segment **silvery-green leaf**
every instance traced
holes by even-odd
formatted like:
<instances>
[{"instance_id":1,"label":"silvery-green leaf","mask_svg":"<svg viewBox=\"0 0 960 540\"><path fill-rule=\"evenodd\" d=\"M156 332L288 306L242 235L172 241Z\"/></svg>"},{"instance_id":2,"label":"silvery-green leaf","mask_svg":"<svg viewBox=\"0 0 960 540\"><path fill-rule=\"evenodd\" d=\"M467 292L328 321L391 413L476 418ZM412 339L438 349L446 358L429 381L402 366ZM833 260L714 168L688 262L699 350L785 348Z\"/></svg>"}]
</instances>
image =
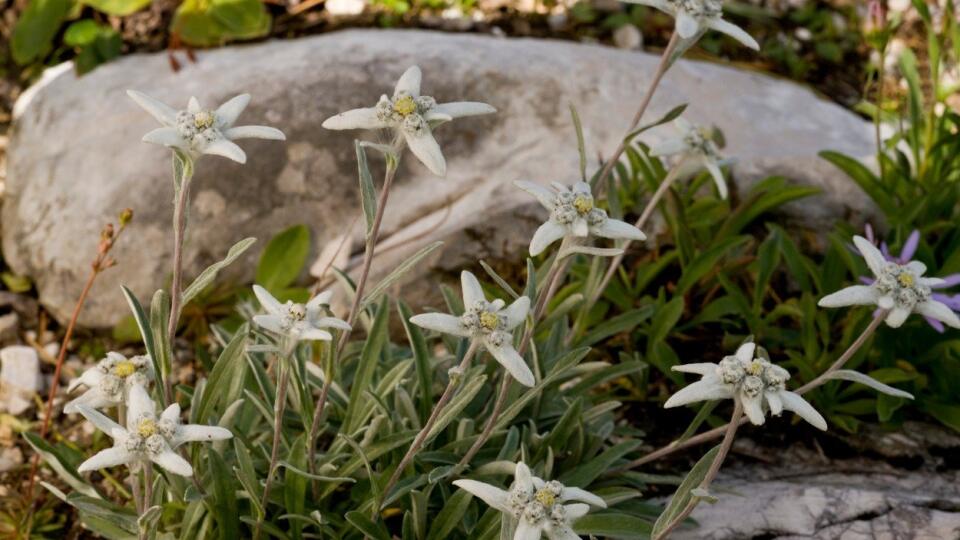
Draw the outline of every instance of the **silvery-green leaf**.
<instances>
[{"instance_id":1,"label":"silvery-green leaf","mask_svg":"<svg viewBox=\"0 0 960 540\"><path fill-rule=\"evenodd\" d=\"M721 447L715 446L704 455L694 466L684 479L668 503L662 514L658 517L651 533L651 538L657 538L663 531L687 506L693 497L693 491L701 484Z\"/></svg>"},{"instance_id":2,"label":"silvery-green leaf","mask_svg":"<svg viewBox=\"0 0 960 540\"><path fill-rule=\"evenodd\" d=\"M186 305L187 303L211 284L221 270L232 263L249 248L252 244L256 242L256 238L250 237L235 243L228 251L224 259L211 265L201 272L197 278L182 292L182 305Z\"/></svg>"},{"instance_id":3,"label":"silvery-green leaf","mask_svg":"<svg viewBox=\"0 0 960 540\"><path fill-rule=\"evenodd\" d=\"M909 399L914 399L913 395L905 391L887 385L865 374L851 370L837 370L826 375L827 379L845 380L862 384L887 395Z\"/></svg>"},{"instance_id":4,"label":"silvery-green leaf","mask_svg":"<svg viewBox=\"0 0 960 540\"><path fill-rule=\"evenodd\" d=\"M411 269L424 258L442 245L443 241L437 241L428 245L421 249L399 265L388 275L375 286L365 297L362 302L365 307L373 302L391 286L404 276Z\"/></svg>"},{"instance_id":5,"label":"silvery-green leaf","mask_svg":"<svg viewBox=\"0 0 960 540\"><path fill-rule=\"evenodd\" d=\"M710 504L715 504L719 499L711 494L707 490L700 488L696 488L691 491L691 495L706 502Z\"/></svg>"},{"instance_id":6,"label":"silvery-green leaf","mask_svg":"<svg viewBox=\"0 0 960 540\"><path fill-rule=\"evenodd\" d=\"M579 157L580 173L581 179L584 183L587 181L586 176L587 160L585 146L585 141L581 122L578 111L574 105L570 102L569 108L577 139L577 145Z\"/></svg>"},{"instance_id":7,"label":"silvery-green leaf","mask_svg":"<svg viewBox=\"0 0 960 540\"><path fill-rule=\"evenodd\" d=\"M495 270L484 261L480 260L479 262L488 275L506 292L513 298L516 299L521 296L502 278L497 274Z\"/></svg>"},{"instance_id":8,"label":"silvery-green leaf","mask_svg":"<svg viewBox=\"0 0 960 540\"><path fill-rule=\"evenodd\" d=\"M361 197L361 204L366 220L366 234L369 238L373 228L377 206L377 198L364 147L360 141L356 141L355 145L359 172L359 178Z\"/></svg>"},{"instance_id":9,"label":"silvery-green leaf","mask_svg":"<svg viewBox=\"0 0 960 540\"><path fill-rule=\"evenodd\" d=\"M653 122L640 127L637 129L627 134L624 138L624 142L628 143L640 134L652 128L672 121L679 117L684 112L687 107L687 104L681 104L668 111L663 117Z\"/></svg>"},{"instance_id":10,"label":"silvery-green leaf","mask_svg":"<svg viewBox=\"0 0 960 540\"><path fill-rule=\"evenodd\" d=\"M560 251L557 257L559 260L575 254L593 255L603 257L613 257L618 256L624 253L624 250L620 248L603 248L581 245L572 245L574 246L567 247Z\"/></svg>"}]
</instances>

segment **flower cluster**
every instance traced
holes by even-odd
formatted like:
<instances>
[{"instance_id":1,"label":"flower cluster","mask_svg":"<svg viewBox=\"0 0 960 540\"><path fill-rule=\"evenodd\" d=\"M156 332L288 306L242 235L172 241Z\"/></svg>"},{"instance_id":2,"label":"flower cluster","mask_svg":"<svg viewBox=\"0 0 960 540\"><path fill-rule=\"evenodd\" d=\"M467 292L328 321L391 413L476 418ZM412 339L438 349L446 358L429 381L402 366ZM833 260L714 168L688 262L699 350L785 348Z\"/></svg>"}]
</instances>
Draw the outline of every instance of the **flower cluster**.
<instances>
[{"instance_id":1,"label":"flower cluster","mask_svg":"<svg viewBox=\"0 0 960 540\"><path fill-rule=\"evenodd\" d=\"M668 156L677 155L678 159L673 173L680 179L689 177L705 169L709 172L714 181L721 198L727 199L728 189L721 168L727 162L722 157L714 140L712 132L700 126L693 125L681 117L673 122L680 135L674 138L670 138L651 146L650 151L650 156Z\"/></svg>"},{"instance_id":2,"label":"flower cluster","mask_svg":"<svg viewBox=\"0 0 960 540\"><path fill-rule=\"evenodd\" d=\"M727 21L722 18L722 0L624 0L628 2L653 7L675 18L676 22L676 31L680 38L689 41L696 41L709 29L723 33L735 39L744 45L755 50L759 50L759 45L756 40L739 27Z\"/></svg>"},{"instance_id":3,"label":"flower cluster","mask_svg":"<svg viewBox=\"0 0 960 540\"><path fill-rule=\"evenodd\" d=\"M791 377L786 370L771 363L767 359L755 356L758 347L753 343L745 343L733 355L725 357L719 364L709 363L697 363L674 366L672 370L702 375L702 379L682 389L669 398L664 406L670 408L700 401L722 399L738 399L743 406L744 412L753 424L762 425L765 420L764 405L777 417L784 410L793 411L818 429L825 430L827 425L823 417L801 396L785 389L785 382Z\"/></svg>"},{"instance_id":4,"label":"flower cluster","mask_svg":"<svg viewBox=\"0 0 960 540\"><path fill-rule=\"evenodd\" d=\"M132 388L129 396L126 426L122 426L86 405L78 405L76 409L98 428L108 434L114 441L114 445L94 455L79 466L78 471L83 472L121 465L126 465L136 468L148 462L152 462L173 473L183 476L192 476L192 465L174 451L186 442L224 440L232 437L231 431L221 427L186 424L180 424L180 406L175 403L166 408L158 418L156 414L156 405L143 386L137 385Z\"/></svg>"},{"instance_id":5,"label":"flower cluster","mask_svg":"<svg viewBox=\"0 0 960 540\"><path fill-rule=\"evenodd\" d=\"M637 228L625 222L610 218L605 211L595 206L593 197L589 184L580 181L569 187L556 183L552 183L553 191L533 182L517 181L514 185L534 196L550 213L549 219L538 228L531 241L529 250L531 255L535 256L541 253L551 244L557 240L566 237L585 238L590 235L612 239L643 240L647 237Z\"/></svg>"},{"instance_id":6,"label":"flower cluster","mask_svg":"<svg viewBox=\"0 0 960 540\"><path fill-rule=\"evenodd\" d=\"M67 413L79 412L78 406L83 405L93 409L101 409L125 403L131 389L137 386L146 386L153 378L153 368L150 358L146 356L135 356L129 359L117 352L108 352L107 356L70 383L66 391L71 392L82 385L88 389L82 395L68 403L63 410Z\"/></svg>"},{"instance_id":7,"label":"flower cluster","mask_svg":"<svg viewBox=\"0 0 960 540\"><path fill-rule=\"evenodd\" d=\"M533 475L528 466L523 461L516 464L513 483L509 490L504 490L492 485L473 480L465 479L453 481L455 485L469 492L516 522L515 540L537 540L544 534L551 540L565 540L579 538L573 531L572 525L575 520L587 514L592 506L603 508L607 506L603 499L580 488L568 487L556 481L546 481ZM573 504L563 504L570 501L580 501Z\"/></svg>"},{"instance_id":8,"label":"flower cluster","mask_svg":"<svg viewBox=\"0 0 960 540\"><path fill-rule=\"evenodd\" d=\"M219 155L242 164L246 162L246 155L242 149L232 141L239 139L249 138L285 140L285 135L278 129L265 126L232 126L249 103L250 95L244 94L234 97L214 110L202 108L197 98L191 97L187 109L178 111L147 95L130 89L127 95L164 126L149 132L143 137L143 141L162 145L178 149L194 159L202 154Z\"/></svg>"},{"instance_id":9,"label":"flower cluster","mask_svg":"<svg viewBox=\"0 0 960 540\"><path fill-rule=\"evenodd\" d=\"M327 329L351 330L351 326L346 322L340 319L326 315L332 295L332 291L327 291L319 294L305 304L291 302L281 303L265 289L258 285L254 285L253 290L257 298L268 313L254 316L254 322L260 327L283 337L288 338L294 342L306 340L319 340L328 341L332 339L332 335Z\"/></svg>"},{"instance_id":10,"label":"flower cluster","mask_svg":"<svg viewBox=\"0 0 960 540\"><path fill-rule=\"evenodd\" d=\"M530 300L526 297L520 297L508 306L501 300L488 301L477 278L471 272L463 271L461 275L462 290L465 312L461 317L440 313L429 313L417 315L411 318L411 322L421 327L478 341L517 381L526 386L532 386L536 383L533 373L513 346L513 336L512 331L524 321L530 308Z\"/></svg>"},{"instance_id":11,"label":"flower cluster","mask_svg":"<svg viewBox=\"0 0 960 540\"><path fill-rule=\"evenodd\" d=\"M439 176L444 176L446 172L446 161L439 146L432 133L434 127L457 118L494 113L497 109L484 103L476 102L466 102L438 103L434 98L420 94L422 74L419 67L413 66L404 73L396 84L392 97L383 95L374 107L353 109L336 115L325 120L322 125L326 129L336 130L359 129L392 129L404 140L411 151L430 171Z\"/></svg>"},{"instance_id":12,"label":"flower cluster","mask_svg":"<svg viewBox=\"0 0 960 540\"><path fill-rule=\"evenodd\" d=\"M854 285L823 297L819 302L820 307L838 307L854 305L874 305L888 311L885 321L891 327L895 328L901 326L912 312L934 319L954 328L960 328L960 319L949 306L932 297L932 288L946 286L947 282L943 279L922 277L926 270L926 265L919 261L910 261L905 264L887 260L878 248L862 236L854 236L854 242L874 276L876 281L869 285Z\"/></svg>"}]
</instances>

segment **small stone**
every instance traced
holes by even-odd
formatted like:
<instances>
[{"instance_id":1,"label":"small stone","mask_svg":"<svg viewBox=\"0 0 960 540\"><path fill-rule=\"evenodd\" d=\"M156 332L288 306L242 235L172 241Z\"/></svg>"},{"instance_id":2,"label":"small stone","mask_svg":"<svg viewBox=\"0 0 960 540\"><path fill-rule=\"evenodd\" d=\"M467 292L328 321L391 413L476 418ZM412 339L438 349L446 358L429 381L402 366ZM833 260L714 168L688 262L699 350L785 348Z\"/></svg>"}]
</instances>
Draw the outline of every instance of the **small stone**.
<instances>
[{"instance_id":1,"label":"small stone","mask_svg":"<svg viewBox=\"0 0 960 540\"><path fill-rule=\"evenodd\" d=\"M8 313L0 316L0 343L7 343L16 341L20 327L20 320L17 313Z\"/></svg>"},{"instance_id":2,"label":"small stone","mask_svg":"<svg viewBox=\"0 0 960 540\"><path fill-rule=\"evenodd\" d=\"M642 33L633 24L626 24L616 29L613 33L613 42L617 48L631 50L637 50L641 48L643 43Z\"/></svg>"},{"instance_id":3,"label":"small stone","mask_svg":"<svg viewBox=\"0 0 960 540\"><path fill-rule=\"evenodd\" d=\"M553 31L558 31L562 30L566 27L568 20L568 15L564 12L557 12L547 15L546 21L549 27Z\"/></svg>"},{"instance_id":4,"label":"small stone","mask_svg":"<svg viewBox=\"0 0 960 540\"><path fill-rule=\"evenodd\" d=\"M19 415L28 410L32 405L32 397L40 389L41 381L40 365L37 353L33 348L25 346L11 346L0 349L0 409L14 415Z\"/></svg>"},{"instance_id":5,"label":"small stone","mask_svg":"<svg viewBox=\"0 0 960 540\"><path fill-rule=\"evenodd\" d=\"M23 464L23 453L19 448L14 446L15 447L6 448L0 451L0 473L8 472Z\"/></svg>"}]
</instances>

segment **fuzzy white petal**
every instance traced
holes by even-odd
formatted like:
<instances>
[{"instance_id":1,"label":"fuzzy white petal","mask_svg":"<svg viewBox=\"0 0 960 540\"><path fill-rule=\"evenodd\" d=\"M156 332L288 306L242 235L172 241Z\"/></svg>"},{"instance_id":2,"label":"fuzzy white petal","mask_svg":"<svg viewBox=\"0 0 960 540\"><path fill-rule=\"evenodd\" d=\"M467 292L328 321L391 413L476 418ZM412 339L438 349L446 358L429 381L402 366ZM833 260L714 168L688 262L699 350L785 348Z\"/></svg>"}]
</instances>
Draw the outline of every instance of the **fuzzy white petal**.
<instances>
[{"instance_id":1,"label":"fuzzy white petal","mask_svg":"<svg viewBox=\"0 0 960 540\"><path fill-rule=\"evenodd\" d=\"M754 38L738 26L719 17L714 17L707 19L706 24L707 27L727 35L735 39L744 45L754 50L759 50L759 45Z\"/></svg>"},{"instance_id":2,"label":"fuzzy white petal","mask_svg":"<svg viewBox=\"0 0 960 540\"><path fill-rule=\"evenodd\" d=\"M171 107L141 92L133 90L128 90L127 93L130 98L158 121L163 124L169 126L174 126L176 123L177 111Z\"/></svg>"},{"instance_id":3,"label":"fuzzy white petal","mask_svg":"<svg viewBox=\"0 0 960 540\"><path fill-rule=\"evenodd\" d=\"M241 94L232 98L216 109L215 114L217 119L220 123L220 128L228 128L234 124L239 116L245 109L249 103L250 99L250 94Z\"/></svg>"},{"instance_id":4,"label":"fuzzy white petal","mask_svg":"<svg viewBox=\"0 0 960 540\"><path fill-rule=\"evenodd\" d=\"M187 111L191 113L195 113L200 112L202 108L199 102L196 97L192 96L189 99L188 104Z\"/></svg>"},{"instance_id":5,"label":"fuzzy white petal","mask_svg":"<svg viewBox=\"0 0 960 540\"><path fill-rule=\"evenodd\" d=\"M680 37L684 39L690 39L699 32L700 28L699 24L693 16L684 10L680 9L677 13L676 18L676 30Z\"/></svg>"},{"instance_id":6,"label":"fuzzy white petal","mask_svg":"<svg viewBox=\"0 0 960 540\"><path fill-rule=\"evenodd\" d=\"M539 201L542 206L548 210L552 210L555 206L557 196L552 190L538 183L527 181L515 181L514 185L524 191L534 196Z\"/></svg>"},{"instance_id":7,"label":"fuzzy white petal","mask_svg":"<svg viewBox=\"0 0 960 540\"><path fill-rule=\"evenodd\" d=\"M521 518L517 525L513 540L538 540L541 538L542 530L540 526L529 523L526 519Z\"/></svg>"},{"instance_id":8,"label":"fuzzy white petal","mask_svg":"<svg viewBox=\"0 0 960 540\"><path fill-rule=\"evenodd\" d=\"M414 97L419 97L421 88L422 73L418 66L412 66L405 71L396 84L394 94L396 95L402 93L408 94Z\"/></svg>"},{"instance_id":9,"label":"fuzzy white petal","mask_svg":"<svg viewBox=\"0 0 960 540\"><path fill-rule=\"evenodd\" d=\"M179 404L175 402L170 405L162 412L160 416L160 420L172 422L179 424L180 420L181 409Z\"/></svg>"},{"instance_id":10,"label":"fuzzy white petal","mask_svg":"<svg viewBox=\"0 0 960 540\"><path fill-rule=\"evenodd\" d=\"M135 455L120 446L116 446L102 450L79 465L78 470L79 473L107 468L129 463L135 459Z\"/></svg>"},{"instance_id":11,"label":"fuzzy white petal","mask_svg":"<svg viewBox=\"0 0 960 540\"><path fill-rule=\"evenodd\" d=\"M253 318L254 323L261 328L265 330L280 334L284 333L285 331L283 327L283 321L281 317L277 315L268 314L266 315L260 314L262 315L255 315Z\"/></svg>"},{"instance_id":12,"label":"fuzzy white petal","mask_svg":"<svg viewBox=\"0 0 960 540\"><path fill-rule=\"evenodd\" d=\"M464 307L468 309L477 303L485 301L485 296L482 287L475 275L468 271L461 271L461 278L462 297L464 302Z\"/></svg>"},{"instance_id":13,"label":"fuzzy white petal","mask_svg":"<svg viewBox=\"0 0 960 540\"><path fill-rule=\"evenodd\" d=\"M221 427L190 424L179 426L170 445L174 448L188 442L206 442L230 439L233 435L228 429Z\"/></svg>"},{"instance_id":14,"label":"fuzzy white petal","mask_svg":"<svg viewBox=\"0 0 960 540\"><path fill-rule=\"evenodd\" d=\"M484 344L487 350L495 359L499 363L521 384L528 387L535 386L535 379L533 373L516 350L508 343L503 343L498 347L484 340Z\"/></svg>"},{"instance_id":15,"label":"fuzzy white petal","mask_svg":"<svg viewBox=\"0 0 960 540\"><path fill-rule=\"evenodd\" d=\"M264 309L270 314L279 315L284 313L283 305L271 294L266 289L259 285L253 285L253 290L256 297Z\"/></svg>"},{"instance_id":16,"label":"fuzzy white petal","mask_svg":"<svg viewBox=\"0 0 960 540\"><path fill-rule=\"evenodd\" d=\"M419 133L414 133L404 130L403 134L409 148L414 155L434 174L441 177L445 176L446 170L446 162L439 145L433 136L431 130L427 127L423 127Z\"/></svg>"},{"instance_id":17,"label":"fuzzy white petal","mask_svg":"<svg viewBox=\"0 0 960 540\"><path fill-rule=\"evenodd\" d=\"M370 129L375 129L386 128L391 125L383 121L378 117L376 108L357 108L340 113L327 119L322 123L322 127L331 130Z\"/></svg>"},{"instance_id":18,"label":"fuzzy white petal","mask_svg":"<svg viewBox=\"0 0 960 540\"><path fill-rule=\"evenodd\" d=\"M621 239L642 241L646 239L645 234L633 225L620 220L607 218L601 225L590 228L590 232L596 236L613 239Z\"/></svg>"},{"instance_id":19,"label":"fuzzy white petal","mask_svg":"<svg viewBox=\"0 0 960 540\"><path fill-rule=\"evenodd\" d=\"M328 306L329 305L333 295L333 291L328 290L320 293L315 296L307 302L306 307L309 310L317 310L324 306Z\"/></svg>"},{"instance_id":20,"label":"fuzzy white petal","mask_svg":"<svg viewBox=\"0 0 960 540\"><path fill-rule=\"evenodd\" d=\"M691 384L683 388L671 396L664 404L664 408L671 408L701 401L707 401L732 398L733 392L730 386L723 383L719 378L715 376L706 376L702 379Z\"/></svg>"},{"instance_id":21,"label":"fuzzy white petal","mask_svg":"<svg viewBox=\"0 0 960 540\"><path fill-rule=\"evenodd\" d=\"M671 369L678 372L691 373L702 375L706 375L716 373L717 368L719 367L718 364L705 362L706 363L695 363L675 365Z\"/></svg>"},{"instance_id":22,"label":"fuzzy white petal","mask_svg":"<svg viewBox=\"0 0 960 540\"><path fill-rule=\"evenodd\" d=\"M209 155L216 155L227 158L243 165L246 161L246 154L238 145L227 139L219 139L202 146L201 153Z\"/></svg>"},{"instance_id":23,"label":"fuzzy white petal","mask_svg":"<svg viewBox=\"0 0 960 540\"><path fill-rule=\"evenodd\" d=\"M915 306L914 311L918 314L938 320L954 328L960 328L960 319L955 312L946 305L938 301L932 299L919 303Z\"/></svg>"},{"instance_id":24,"label":"fuzzy white petal","mask_svg":"<svg viewBox=\"0 0 960 540\"><path fill-rule=\"evenodd\" d=\"M333 338L332 334L328 331L317 328L307 328L302 330L297 337L299 340L314 341L331 341Z\"/></svg>"},{"instance_id":25,"label":"fuzzy white petal","mask_svg":"<svg viewBox=\"0 0 960 540\"><path fill-rule=\"evenodd\" d=\"M508 501L509 493L492 485L477 481L468 479L454 480L453 484L479 498L491 507L503 512L510 512Z\"/></svg>"},{"instance_id":26,"label":"fuzzy white petal","mask_svg":"<svg viewBox=\"0 0 960 540\"><path fill-rule=\"evenodd\" d=\"M893 309L895 302L892 296L888 294L889 295L880 296L877 301L878 306L883 309Z\"/></svg>"},{"instance_id":27,"label":"fuzzy white petal","mask_svg":"<svg viewBox=\"0 0 960 540\"><path fill-rule=\"evenodd\" d=\"M853 239L854 244L861 253L865 261L873 274L878 277L881 275L887 263L886 260L880 250L870 242L861 236L854 236Z\"/></svg>"},{"instance_id":28,"label":"fuzzy white petal","mask_svg":"<svg viewBox=\"0 0 960 540\"><path fill-rule=\"evenodd\" d=\"M128 429L143 416L155 417L156 413L156 404L142 385L137 384L131 387L128 398L128 408L127 415Z\"/></svg>"},{"instance_id":29,"label":"fuzzy white petal","mask_svg":"<svg viewBox=\"0 0 960 540\"><path fill-rule=\"evenodd\" d=\"M897 328L901 326L912 312L906 308L894 307L886 318L885 320L886 324L892 328Z\"/></svg>"},{"instance_id":30,"label":"fuzzy white petal","mask_svg":"<svg viewBox=\"0 0 960 540\"><path fill-rule=\"evenodd\" d=\"M98 411L85 404L75 404L75 410L100 430L112 437L114 433L120 432L124 431L123 427Z\"/></svg>"},{"instance_id":31,"label":"fuzzy white petal","mask_svg":"<svg viewBox=\"0 0 960 540\"><path fill-rule=\"evenodd\" d=\"M771 412L775 416L779 416L782 412L783 408L783 404L779 396L779 392L773 391L766 391L765 396L766 400Z\"/></svg>"},{"instance_id":32,"label":"fuzzy white petal","mask_svg":"<svg viewBox=\"0 0 960 540\"><path fill-rule=\"evenodd\" d=\"M683 138L669 138L652 145L650 151L650 155L655 157L666 156L686 152L690 149L689 146Z\"/></svg>"},{"instance_id":33,"label":"fuzzy white petal","mask_svg":"<svg viewBox=\"0 0 960 540\"><path fill-rule=\"evenodd\" d=\"M147 133L142 138L143 142L158 144L169 147L187 148L188 144L174 127L166 126L154 129Z\"/></svg>"},{"instance_id":34,"label":"fuzzy white petal","mask_svg":"<svg viewBox=\"0 0 960 540\"><path fill-rule=\"evenodd\" d=\"M244 139L248 138L272 140L286 140L285 134L277 128L266 126L252 125L241 126L230 128L224 131L224 135L229 139Z\"/></svg>"},{"instance_id":35,"label":"fuzzy white petal","mask_svg":"<svg viewBox=\"0 0 960 540\"><path fill-rule=\"evenodd\" d=\"M529 247L529 252L531 256L536 256L543 252L549 245L562 238L566 235L568 231L566 227L552 220L549 220L541 225L534 234Z\"/></svg>"},{"instance_id":36,"label":"fuzzy white petal","mask_svg":"<svg viewBox=\"0 0 960 540\"><path fill-rule=\"evenodd\" d=\"M182 476L191 476L193 472L192 466L183 458L169 448L156 454L149 455L150 460L165 469L175 474Z\"/></svg>"},{"instance_id":37,"label":"fuzzy white petal","mask_svg":"<svg viewBox=\"0 0 960 540\"><path fill-rule=\"evenodd\" d=\"M821 414L817 411L803 398L798 394L784 390L779 392L779 397L782 402L784 410L795 412L797 414L807 422L821 430L827 430L827 423Z\"/></svg>"},{"instance_id":38,"label":"fuzzy white petal","mask_svg":"<svg viewBox=\"0 0 960 540\"><path fill-rule=\"evenodd\" d=\"M517 299L506 308L500 312L507 317L507 329L511 330L520 325L525 320L530 308L530 299L524 296Z\"/></svg>"},{"instance_id":39,"label":"fuzzy white petal","mask_svg":"<svg viewBox=\"0 0 960 540\"><path fill-rule=\"evenodd\" d=\"M818 303L820 307L832 308L855 305L870 305L877 304L880 298L880 294L876 288L872 286L860 285L854 285L828 295L820 299Z\"/></svg>"},{"instance_id":40,"label":"fuzzy white petal","mask_svg":"<svg viewBox=\"0 0 960 540\"><path fill-rule=\"evenodd\" d=\"M426 313L413 316L410 318L410 322L420 327L454 335L461 337L468 337L471 332L462 326L459 318L452 315L441 313Z\"/></svg>"},{"instance_id":41,"label":"fuzzy white petal","mask_svg":"<svg viewBox=\"0 0 960 540\"><path fill-rule=\"evenodd\" d=\"M713 179L721 199L728 199L728 190L726 182L721 169L715 161L709 158L704 158L703 161L705 167L708 171Z\"/></svg>"},{"instance_id":42,"label":"fuzzy white petal","mask_svg":"<svg viewBox=\"0 0 960 540\"><path fill-rule=\"evenodd\" d=\"M316 320L316 324L318 327L325 328L333 328L342 330L346 331L351 329L350 324L343 320L335 317L322 317Z\"/></svg>"},{"instance_id":43,"label":"fuzzy white petal","mask_svg":"<svg viewBox=\"0 0 960 540\"><path fill-rule=\"evenodd\" d=\"M525 492L532 492L534 485L534 478L530 469L525 463L521 461L516 464L514 472L515 484Z\"/></svg>"},{"instance_id":44,"label":"fuzzy white petal","mask_svg":"<svg viewBox=\"0 0 960 540\"><path fill-rule=\"evenodd\" d=\"M760 425L764 424L765 419L762 407L762 397L759 395L751 397L741 393L741 398L743 406L744 412L751 422L755 425Z\"/></svg>"},{"instance_id":45,"label":"fuzzy white petal","mask_svg":"<svg viewBox=\"0 0 960 540\"><path fill-rule=\"evenodd\" d=\"M607 506L606 502L600 497L581 488L565 486L561 492L560 497L560 502L573 501L577 501L605 509Z\"/></svg>"},{"instance_id":46,"label":"fuzzy white petal","mask_svg":"<svg viewBox=\"0 0 960 540\"><path fill-rule=\"evenodd\" d=\"M756 344L753 342L748 342L741 345L737 350L735 354L738 360L745 363L753 360L756 348Z\"/></svg>"},{"instance_id":47,"label":"fuzzy white petal","mask_svg":"<svg viewBox=\"0 0 960 540\"><path fill-rule=\"evenodd\" d=\"M452 118L456 118L496 113L496 109L488 104L479 102L450 102L436 105L430 112L446 115Z\"/></svg>"},{"instance_id":48,"label":"fuzzy white petal","mask_svg":"<svg viewBox=\"0 0 960 540\"><path fill-rule=\"evenodd\" d=\"M107 396L97 388L91 388L73 400L67 403L64 408L64 413L69 414L80 413L79 406L85 406L91 409L102 409L116 404L116 402Z\"/></svg>"},{"instance_id":49,"label":"fuzzy white petal","mask_svg":"<svg viewBox=\"0 0 960 540\"><path fill-rule=\"evenodd\" d=\"M590 229L589 225L586 219L580 217L576 217L573 221L571 228L573 235L581 238L585 238L589 235Z\"/></svg>"}]
</instances>

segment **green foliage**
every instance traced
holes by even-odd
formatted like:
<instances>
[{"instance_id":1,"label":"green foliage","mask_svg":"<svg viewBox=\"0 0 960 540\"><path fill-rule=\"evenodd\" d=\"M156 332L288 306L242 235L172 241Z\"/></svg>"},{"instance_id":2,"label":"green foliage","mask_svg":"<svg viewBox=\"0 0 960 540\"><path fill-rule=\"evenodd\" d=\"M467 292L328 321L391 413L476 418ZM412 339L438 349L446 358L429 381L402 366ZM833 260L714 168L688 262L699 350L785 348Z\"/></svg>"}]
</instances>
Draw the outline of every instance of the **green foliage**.
<instances>
[{"instance_id":1,"label":"green foliage","mask_svg":"<svg viewBox=\"0 0 960 540\"><path fill-rule=\"evenodd\" d=\"M288 289L301 273L311 249L310 230L304 225L295 225L279 233L269 242L261 255L255 278L256 282L282 300L294 295L303 296L302 292L292 291Z\"/></svg>"},{"instance_id":2,"label":"green foliage","mask_svg":"<svg viewBox=\"0 0 960 540\"><path fill-rule=\"evenodd\" d=\"M176 10L170 30L185 43L193 46L206 47L221 45L229 41L251 39L262 37L270 31L271 18L263 3L258 0L185 0Z\"/></svg>"},{"instance_id":3,"label":"green foliage","mask_svg":"<svg viewBox=\"0 0 960 540\"><path fill-rule=\"evenodd\" d=\"M78 72L82 74L91 70L100 64L119 56L122 46L122 40L120 34L110 26L99 23L90 19L84 19L71 23L66 29L63 39L65 45L75 48L77 52L77 56L75 60Z\"/></svg>"}]
</instances>

